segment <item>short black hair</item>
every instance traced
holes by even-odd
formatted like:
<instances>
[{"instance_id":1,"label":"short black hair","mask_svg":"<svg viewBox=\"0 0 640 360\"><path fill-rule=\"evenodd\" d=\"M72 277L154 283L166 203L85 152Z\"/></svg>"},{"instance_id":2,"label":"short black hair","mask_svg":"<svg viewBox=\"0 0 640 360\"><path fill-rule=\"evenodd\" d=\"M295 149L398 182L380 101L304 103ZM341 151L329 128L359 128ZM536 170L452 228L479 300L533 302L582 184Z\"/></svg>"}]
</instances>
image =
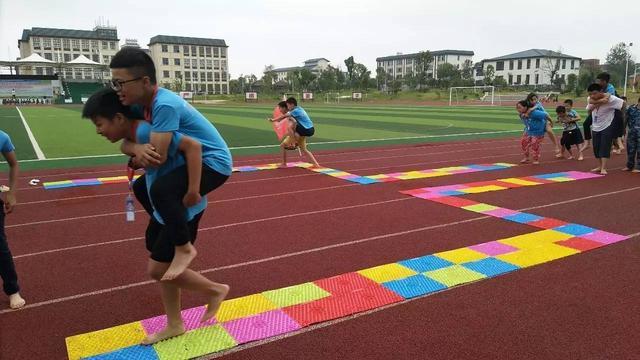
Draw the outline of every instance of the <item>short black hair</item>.
<instances>
[{"instance_id":1,"label":"short black hair","mask_svg":"<svg viewBox=\"0 0 640 360\"><path fill-rule=\"evenodd\" d=\"M561 114L566 113L566 107L561 105L556 107L556 112L557 114Z\"/></svg>"},{"instance_id":2,"label":"short black hair","mask_svg":"<svg viewBox=\"0 0 640 360\"><path fill-rule=\"evenodd\" d=\"M287 105L287 102L285 101L280 101L277 106L280 107L285 107L286 109Z\"/></svg>"},{"instance_id":3,"label":"short black hair","mask_svg":"<svg viewBox=\"0 0 640 360\"><path fill-rule=\"evenodd\" d=\"M526 108L530 108L533 107L533 106L530 101L526 100L522 100L518 102L518 104Z\"/></svg>"},{"instance_id":4,"label":"short black hair","mask_svg":"<svg viewBox=\"0 0 640 360\"><path fill-rule=\"evenodd\" d=\"M573 106L573 100L571 99L567 99L563 102L566 104L570 104L568 105Z\"/></svg>"},{"instance_id":5,"label":"short black hair","mask_svg":"<svg viewBox=\"0 0 640 360\"><path fill-rule=\"evenodd\" d=\"M109 88L103 88L92 95L85 104L82 111L82 117L94 120L98 116L106 118L110 120L114 118L117 113L121 113L128 119L134 118L133 117L130 107L126 106L121 103L117 94L115 91Z\"/></svg>"},{"instance_id":6,"label":"short black hair","mask_svg":"<svg viewBox=\"0 0 640 360\"><path fill-rule=\"evenodd\" d=\"M125 47L116 53L112 59L109 66L112 69L123 68L129 70L135 77L142 77L146 76L149 77L151 83L155 85L157 83L155 66L150 56L141 49L130 47Z\"/></svg>"},{"instance_id":7,"label":"short black hair","mask_svg":"<svg viewBox=\"0 0 640 360\"><path fill-rule=\"evenodd\" d=\"M593 83L589 85L587 89L588 92L597 91L602 91L602 87L598 84L597 83Z\"/></svg>"},{"instance_id":8,"label":"short black hair","mask_svg":"<svg viewBox=\"0 0 640 360\"><path fill-rule=\"evenodd\" d=\"M603 80L607 82L607 83L610 82L610 74L606 72L601 72L603 73L598 74L596 78L596 79L601 80Z\"/></svg>"},{"instance_id":9,"label":"short black hair","mask_svg":"<svg viewBox=\"0 0 640 360\"><path fill-rule=\"evenodd\" d=\"M534 92L532 92L528 94L526 98L527 101L531 101L533 97L538 97L538 95Z\"/></svg>"},{"instance_id":10,"label":"short black hair","mask_svg":"<svg viewBox=\"0 0 640 360\"><path fill-rule=\"evenodd\" d=\"M620 100L621 99L625 101L627 101L627 97L625 96L620 96Z\"/></svg>"},{"instance_id":11,"label":"short black hair","mask_svg":"<svg viewBox=\"0 0 640 360\"><path fill-rule=\"evenodd\" d=\"M289 97L288 99L287 97L286 103L290 104L294 104L292 105L297 106L297 100L293 97Z\"/></svg>"}]
</instances>

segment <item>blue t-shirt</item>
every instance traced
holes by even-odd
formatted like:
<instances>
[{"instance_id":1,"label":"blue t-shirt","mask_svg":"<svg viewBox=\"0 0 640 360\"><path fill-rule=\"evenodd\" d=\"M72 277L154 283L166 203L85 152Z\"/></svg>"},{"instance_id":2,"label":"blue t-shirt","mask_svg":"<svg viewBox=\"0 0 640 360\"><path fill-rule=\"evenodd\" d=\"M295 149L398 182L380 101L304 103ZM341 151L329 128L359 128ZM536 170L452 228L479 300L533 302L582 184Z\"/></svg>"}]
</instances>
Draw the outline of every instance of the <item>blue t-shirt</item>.
<instances>
[{"instance_id":1,"label":"blue t-shirt","mask_svg":"<svg viewBox=\"0 0 640 360\"><path fill-rule=\"evenodd\" d=\"M611 95L615 95L616 91L614 86L613 85L609 83L606 88L605 92L611 94Z\"/></svg>"},{"instance_id":2,"label":"blue t-shirt","mask_svg":"<svg viewBox=\"0 0 640 360\"><path fill-rule=\"evenodd\" d=\"M563 129L563 131L571 131L577 129L577 125L576 122L569 122L565 123L562 123ZM577 112L573 109L567 112L567 116L572 119L576 119L578 116Z\"/></svg>"},{"instance_id":3,"label":"blue t-shirt","mask_svg":"<svg viewBox=\"0 0 640 360\"><path fill-rule=\"evenodd\" d=\"M540 101L537 101L534 107L535 110L545 111L545 109Z\"/></svg>"},{"instance_id":4,"label":"blue t-shirt","mask_svg":"<svg viewBox=\"0 0 640 360\"><path fill-rule=\"evenodd\" d=\"M545 132L547 120L546 121L547 113L540 110L533 110L526 119L526 129L527 135L532 136L543 136Z\"/></svg>"},{"instance_id":5,"label":"blue t-shirt","mask_svg":"<svg viewBox=\"0 0 640 360\"><path fill-rule=\"evenodd\" d=\"M168 149L166 162L157 168L150 167L145 169L146 184L149 197L153 205L152 199L150 195L150 190L152 185L156 179L185 164L186 162L184 155L179 150L179 144L183 137L182 133L174 132ZM152 125L145 121L139 121L136 130L136 142L142 144L149 143L152 130ZM203 211L207 205L207 200L204 195L201 201L197 204L191 207L187 208L187 221L193 220L194 216ZM163 220L157 211L154 205L154 216L159 223L164 224Z\"/></svg>"},{"instance_id":6,"label":"blue t-shirt","mask_svg":"<svg viewBox=\"0 0 640 360\"><path fill-rule=\"evenodd\" d=\"M153 100L151 112L152 132L179 132L196 140L202 144L202 151L203 163L212 169L222 174L230 176L232 172L232 161L231 154L227 145L222 137L212 123L207 120L203 115L187 102L179 96L169 90L159 87L157 93ZM141 110L139 106L137 110Z\"/></svg>"},{"instance_id":7,"label":"blue t-shirt","mask_svg":"<svg viewBox=\"0 0 640 360\"><path fill-rule=\"evenodd\" d=\"M293 117L300 125L306 129L310 129L314 126L313 123L308 115L304 109L300 107L297 106L289 112L289 115Z\"/></svg>"},{"instance_id":8,"label":"blue t-shirt","mask_svg":"<svg viewBox=\"0 0 640 360\"><path fill-rule=\"evenodd\" d=\"M15 149L14 145L13 145L9 136L9 135L4 132L4 131L0 130L0 152L4 153L8 153L14 151Z\"/></svg>"},{"instance_id":9,"label":"blue t-shirt","mask_svg":"<svg viewBox=\"0 0 640 360\"><path fill-rule=\"evenodd\" d=\"M628 128L631 132L640 133L640 107L637 105L633 105L629 107L628 107L626 111L627 119L627 124Z\"/></svg>"}]
</instances>

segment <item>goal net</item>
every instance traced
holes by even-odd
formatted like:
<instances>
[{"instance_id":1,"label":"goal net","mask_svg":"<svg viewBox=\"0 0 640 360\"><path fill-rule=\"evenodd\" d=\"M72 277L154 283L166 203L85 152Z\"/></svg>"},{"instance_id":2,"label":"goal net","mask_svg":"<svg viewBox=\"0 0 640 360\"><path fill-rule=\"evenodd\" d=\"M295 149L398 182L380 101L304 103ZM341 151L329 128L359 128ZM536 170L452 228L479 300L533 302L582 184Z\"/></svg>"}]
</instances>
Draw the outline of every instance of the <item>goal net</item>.
<instances>
[{"instance_id":1,"label":"goal net","mask_svg":"<svg viewBox=\"0 0 640 360\"><path fill-rule=\"evenodd\" d=\"M472 87L450 87L449 106L460 105L495 105L495 86L474 86Z\"/></svg>"}]
</instances>

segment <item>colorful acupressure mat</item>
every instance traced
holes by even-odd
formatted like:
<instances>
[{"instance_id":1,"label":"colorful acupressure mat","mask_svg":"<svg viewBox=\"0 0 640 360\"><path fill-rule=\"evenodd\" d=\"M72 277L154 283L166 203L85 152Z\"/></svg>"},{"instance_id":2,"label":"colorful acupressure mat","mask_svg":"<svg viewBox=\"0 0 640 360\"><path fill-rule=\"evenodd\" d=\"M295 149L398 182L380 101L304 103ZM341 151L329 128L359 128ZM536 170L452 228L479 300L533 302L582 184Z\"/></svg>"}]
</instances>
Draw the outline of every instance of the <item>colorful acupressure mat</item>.
<instances>
[{"instance_id":1,"label":"colorful acupressure mat","mask_svg":"<svg viewBox=\"0 0 640 360\"><path fill-rule=\"evenodd\" d=\"M166 324L166 317L160 316L89 333L68 337L66 343L70 359L90 358L103 360L128 358L143 359L186 359L229 349L241 344L292 332L310 325L343 317L394 303L548 262L624 240L628 237L558 220L502 208L457 197L468 192L443 195L444 187L434 187L431 191L441 196L423 198L424 188L402 193L460 208L529 225L541 229L530 233L382 265L328 278L224 301L212 323L201 325L197 323L204 310L204 306L183 310L182 315L188 333L150 346L138 345L143 338L162 329ZM501 179L512 186L491 184L476 186L471 184L453 185L454 189L477 189L473 193L499 190L490 186L499 186L505 189L521 186L536 185L600 177L593 174L577 172L565 172L521 178Z\"/></svg>"},{"instance_id":2,"label":"colorful acupressure mat","mask_svg":"<svg viewBox=\"0 0 640 360\"><path fill-rule=\"evenodd\" d=\"M233 167L231 172L250 172L262 170L271 170L280 168L278 163L271 163L269 164L258 165L252 166L250 165ZM308 168L313 166L312 164L304 162L290 162L287 164L287 168L297 167L304 168Z\"/></svg>"},{"instance_id":3,"label":"colorful acupressure mat","mask_svg":"<svg viewBox=\"0 0 640 360\"><path fill-rule=\"evenodd\" d=\"M84 186L88 186L108 184L119 183L128 183L128 176L118 176L116 177L107 177L84 179L79 179L67 180L51 182L47 182L43 183L43 187L47 190L54 189L66 188ZM137 175L133 177L136 179L141 175Z\"/></svg>"}]
</instances>

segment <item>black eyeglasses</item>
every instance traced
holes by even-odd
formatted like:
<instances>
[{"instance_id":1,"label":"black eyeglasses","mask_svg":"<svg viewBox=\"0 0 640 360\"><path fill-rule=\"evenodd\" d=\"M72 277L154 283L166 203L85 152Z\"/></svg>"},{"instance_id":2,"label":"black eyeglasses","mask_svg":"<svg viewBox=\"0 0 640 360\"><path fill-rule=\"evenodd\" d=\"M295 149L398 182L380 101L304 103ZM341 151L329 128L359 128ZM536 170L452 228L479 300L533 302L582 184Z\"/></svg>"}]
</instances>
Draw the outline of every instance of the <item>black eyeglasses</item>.
<instances>
[{"instance_id":1,"label":"black eyeglasses","mask_svg":"<svg viewBox=\"0 0 640 360\"><path fill-rule=\"evenodd\" d=\"M144 77L138 77L133 79L127 80L111 80L110 84L111 88L115 91L119 91L122 90L123 85L127 83L139 80L140 80Z\"/></svg>"}]
</instances>

